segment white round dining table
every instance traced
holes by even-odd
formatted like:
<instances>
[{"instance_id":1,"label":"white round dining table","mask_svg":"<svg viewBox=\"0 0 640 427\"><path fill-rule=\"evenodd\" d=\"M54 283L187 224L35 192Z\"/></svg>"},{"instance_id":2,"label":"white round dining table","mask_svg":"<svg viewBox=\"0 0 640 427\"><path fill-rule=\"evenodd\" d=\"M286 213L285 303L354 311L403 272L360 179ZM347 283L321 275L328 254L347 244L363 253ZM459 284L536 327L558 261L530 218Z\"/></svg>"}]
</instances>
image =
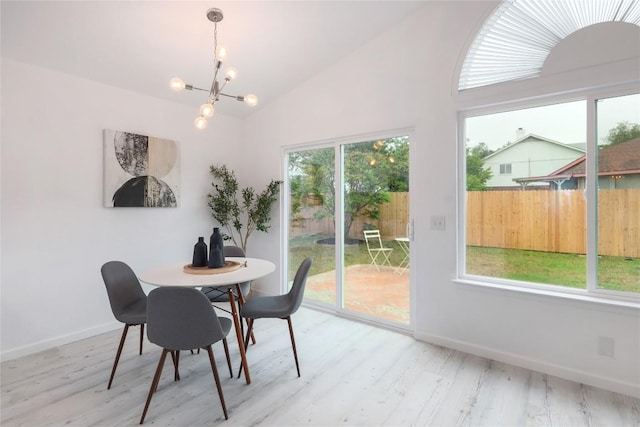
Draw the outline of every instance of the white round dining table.
<instances>
[{"instance_id":1,"label":"white round dining table","mask_svg":"<svg viewBox=\"0 0 640 427\"><path fill-rule=\"evenodd\" d=\"M185 272L184 267L191 264L186 262L163 265L155 267L143 272L139 277L140 280L146 283L157 286L173 286L196 287L204 286L219 287L252 281L265 276L275 271L275 264L269 261L256 258L234 257L226 257L225 261L234 261L240 263L241 267L233 271L217 273L215 269L211 269L212 274L194 274Z\"/></svg>"},{"instance_id":2,"label":"white round dining table","mask_svg":"<svg viewBox=\"0 0 640 427\"><path fill-rule=\"evenodd\" d=\"M269 261L256 258L234 257L225 257L225 261L234 261L242 265L234 271L218 272L214 269L210 271L203 270L196 274L185 271L185 266L189 266L189 262L176 263L158 266L145 271L139 276L140 281L157 286L208 287L223 288L227 291L242 363L244 374L248 385L251 381L242 334L241 322L233 293L235 289L238 300L241 305L244 301L240 287L241 283L252 281L265 276L275 271L275 264ZM203 272L212 274L202 274Z\"/></svg>"}]
</instances>

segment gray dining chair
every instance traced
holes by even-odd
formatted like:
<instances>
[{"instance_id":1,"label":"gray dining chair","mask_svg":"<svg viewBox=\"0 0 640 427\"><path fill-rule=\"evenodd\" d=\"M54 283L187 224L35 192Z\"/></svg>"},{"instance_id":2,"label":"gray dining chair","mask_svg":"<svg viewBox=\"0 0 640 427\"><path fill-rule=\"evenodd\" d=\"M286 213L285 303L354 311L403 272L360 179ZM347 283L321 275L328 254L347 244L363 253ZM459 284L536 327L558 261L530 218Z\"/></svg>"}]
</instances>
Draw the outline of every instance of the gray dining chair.
<instances>
[{"instance_id":1,"label":"gray dining chair","mask_svg":"<svg viewBox=\"0 0 640 427\"><path fill-rule=\"evenodd\" d=\"M147 320L147 297L143 290L138 279L130 267L122 261L109 261L102 266L101 272L113 314L117 321L124 323L124 327L112 369L108 385L108 390L111 387L123 348L129 327L132 326L140 325L140 331L139 354L142 354L144 331L144 327Z\"/></svg>"},{"instance_id":2,"label":"gray dining chair","mask_svg":"<svg viewBox=\"0 0 640 427\"><path fill-rule=\"evenodd\" d=\"M233 376L226 338L231 328L231 320L223 317L218 317L208 298L198 290L193 288L171 286L156 288L150 292L148 298L147 323L147 334L149 341L163 348L141 417L140 424L144 422L153 395L157 390L165 361L168 353L175 354L175 380L179 380L178 369L179 351L197 348L202 348L207 350L211 367L225 419L228 419L227 411L212 348L212 344L223 341L229 372Z\"/></svg>"},{"instance_id":3,"label":"gray dining chair","mask_svg":"<svg viewBox=\"0 0 640 427\"><path fill-rule=\"evenodd\" d=\"M300 307L303 297L306 282L312 262L311 258L305 258L299 266L294 278L292 286L289 292L283 295L255 297L249 299L240 309L240 316L248 320L248 328L245 340L245 349L248 349L248 342L252 332L255 319L266 318L278 318L287 320L288 324L292 347L298 375L300 378L300 371L291 317ZM241 364L238 377L243 369Z\"/></svg>"}]
</instances>

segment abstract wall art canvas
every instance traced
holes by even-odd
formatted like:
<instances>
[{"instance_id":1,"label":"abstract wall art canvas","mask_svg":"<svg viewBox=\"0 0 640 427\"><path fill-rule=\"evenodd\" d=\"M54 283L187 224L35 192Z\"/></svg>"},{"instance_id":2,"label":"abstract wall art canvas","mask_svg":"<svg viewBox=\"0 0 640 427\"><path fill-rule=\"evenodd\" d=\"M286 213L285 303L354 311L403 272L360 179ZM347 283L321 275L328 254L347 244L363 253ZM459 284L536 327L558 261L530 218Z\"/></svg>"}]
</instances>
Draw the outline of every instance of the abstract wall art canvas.
<instances>
[{"instance_id":1,"label":"abstract wall art canvas","mask_svg":"<svg viewBox=\"0 0 640 427\"><path fill-rule=\"evenodd\" d=\"M178 144L174 141L122 131L104 129L104 207L178 207L180 198L180 156Z\"/></svg>"}]
</instances>

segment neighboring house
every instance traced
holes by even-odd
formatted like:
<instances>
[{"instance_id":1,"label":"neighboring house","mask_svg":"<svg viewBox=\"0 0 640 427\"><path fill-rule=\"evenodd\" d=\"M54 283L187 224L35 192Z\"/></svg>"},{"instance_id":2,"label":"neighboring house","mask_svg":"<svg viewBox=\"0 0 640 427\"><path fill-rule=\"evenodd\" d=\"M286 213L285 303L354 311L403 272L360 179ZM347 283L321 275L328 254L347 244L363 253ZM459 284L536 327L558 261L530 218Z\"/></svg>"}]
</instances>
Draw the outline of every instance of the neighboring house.
<instances>
[{"instance_id":1,"label":"neighboring house","mask_svg":"<svg viewBox=\"0 0 640 427\"><path fill-rule=\"evenodd\" d=\"M547 175L577 158L584 155L585 151L577 146L565 144L533 134L528 134L484 158L484 167L492 170L492 178L485 184L493 190L508 190L521 189L521 185L514 181L517 179ZM548 183L531 182L531 186L547 189Z\"/></svg>"},{"instance_id":2,"label":"neighboring house","mask_svg":"<svg viewBox=\"0 0 640 427\"><path fill-rule=\"evenodd\" d=\"M602 147L598 152L598 189L613 189L640 188L640 137L625 142ZM531 177L514 180L522 185L548 183L551 189L585 189L586 156L584 155L574 161L545 176Z\"/></svg>"}]
</instances>

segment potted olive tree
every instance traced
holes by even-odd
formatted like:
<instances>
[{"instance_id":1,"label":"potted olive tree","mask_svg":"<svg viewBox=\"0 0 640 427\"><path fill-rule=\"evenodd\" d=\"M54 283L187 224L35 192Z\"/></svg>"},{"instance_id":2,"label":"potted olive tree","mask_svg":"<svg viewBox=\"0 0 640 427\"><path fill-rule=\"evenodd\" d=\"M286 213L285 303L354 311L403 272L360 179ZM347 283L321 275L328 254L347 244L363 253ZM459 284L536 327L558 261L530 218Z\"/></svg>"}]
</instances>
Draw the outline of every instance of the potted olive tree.
<instances>
[{"instance_id":1,"label":"potted olive tree","mask_svg":"<svg viewBox=\"0 0 640 427\"><path fill-rule=\"evenodd\" d=\"M208 204L214 218L224 230L223 235L225 239L233 241L234 245L242 248L246 254L247 248L247 242L252 233L256 230L268 232L270 225L272 205L277 199L282 181L273 179L261 193L257 193L252 187L239 188L238 182L234 172L225 165L219 166L211 165L210 169L213 190L208 196Z\"/></svg>"}]
</instances>

